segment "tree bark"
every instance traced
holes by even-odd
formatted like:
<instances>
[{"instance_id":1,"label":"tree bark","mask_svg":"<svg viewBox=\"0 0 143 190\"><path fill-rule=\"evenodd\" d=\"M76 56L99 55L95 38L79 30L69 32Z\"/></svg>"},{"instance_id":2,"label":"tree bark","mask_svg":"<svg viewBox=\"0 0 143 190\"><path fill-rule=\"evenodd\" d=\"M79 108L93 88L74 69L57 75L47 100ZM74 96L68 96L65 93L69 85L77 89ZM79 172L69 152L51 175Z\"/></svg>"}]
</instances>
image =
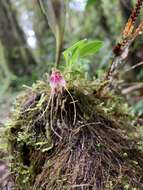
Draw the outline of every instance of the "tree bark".
<instances>
[{"instance_id":1,"label":"tree bark","mask_svg":"<svg viewBox=\"0 0 143 190\"><path fill-rule=\"evenodd\" d=\"M4 54L9 68L12 73L18 76L25 75L29 75L31 74L33 69L36 64L36 61L33 56L27 44L27 42L23 31L19 25L16 16L16 10L13 9L12 4L10 0L0 0L0 39L4 49Z\"/></svg>"}]
</instances>

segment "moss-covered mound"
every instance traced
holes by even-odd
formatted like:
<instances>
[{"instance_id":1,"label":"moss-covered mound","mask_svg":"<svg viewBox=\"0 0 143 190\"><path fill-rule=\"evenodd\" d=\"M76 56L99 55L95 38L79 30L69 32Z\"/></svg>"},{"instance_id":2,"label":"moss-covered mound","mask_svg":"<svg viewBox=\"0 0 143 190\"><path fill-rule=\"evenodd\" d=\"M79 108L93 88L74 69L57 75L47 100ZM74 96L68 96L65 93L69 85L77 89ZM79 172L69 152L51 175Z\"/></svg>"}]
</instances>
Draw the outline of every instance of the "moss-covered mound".
<instances>
[{"instance_id":1,"label":"moss-covered mound","mask_svg":"<svg viewBox=\"0 0 143 190\"><path fill-rule=\"evenodd\" d=\"M10 151L12 156L12 170L15 175L16 190L68 190L72 189L79 190L110 190L133 189L134 186L137 189L143 189L143 155L138 148L135 138L136 132L133 133L134 128L131 124L131 119L126 110L126 106L121 99L107 94L102 97L96 94L94 90L88 89L72 85L68 87L69 93L65 90L61 93L51 96L49 86L43 81L39 81L30 88L21 96L17 100L9 128L8 135Z\"/></svg>"}]
</instances>

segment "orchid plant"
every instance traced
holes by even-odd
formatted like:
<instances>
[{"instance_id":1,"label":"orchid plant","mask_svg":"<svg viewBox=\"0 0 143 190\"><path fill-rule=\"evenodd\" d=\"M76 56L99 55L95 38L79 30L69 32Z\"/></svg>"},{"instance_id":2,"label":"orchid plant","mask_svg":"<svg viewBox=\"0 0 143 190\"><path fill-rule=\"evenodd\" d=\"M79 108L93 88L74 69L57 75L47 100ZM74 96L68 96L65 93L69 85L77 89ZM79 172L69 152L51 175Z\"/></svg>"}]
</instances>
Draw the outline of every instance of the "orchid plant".
<instances>
[{"instance_id":1,"label":"orchid plant","mask_svg":"<svg viewBox=\"0 0 143 190\"><path fill-rule=\"evenodd\" d=\"M63 55L66 63L62 69L64 74L65 74L69 73L73 75L76 73L82 73L82 71L81 67L77 66L78 62L82 63L81 62L81 60L87 58L87 57L96 53L99 51L103 44L102 42L98 40L90 41L86 39L82 39L84 40L81 40L70 47L63 52ZM66 82L63 76L59 70L55 69L54 68L50 77L49 81L51 88L52 94L54 94L62 91L63 88L66 88ZM70 74L69 76L71 76Z\"/></svg>"},{"instance_id":2,"label":"orchid plant","mask_svg":"<svg viewBox=\"0 0 143 190\"><path fill-rule=\"evenodd\" d=\"M77 62L86 57L90 55L94 54L99 51L99 50L102 46L102 42L100 41L94 40L96 41L88 41L87 38L76 43L72 46L63 52L63 55L65 59L66 63L64 68L63 71L66 75L67 72L70 73L74 74L77 69L78 71L78 67L76 64ZM62 138L53 128L52 120L53 108L53 104L54 96L60 93L62 93L63 90L67 91L67 92L71 98L74 108L74 112L73 125L75 124L76 120L76 108L75 101L73 97L69 91L66 84L67 84L66 80L65 79L60 71L56 69L53 69L51 74L49 78L49 82L51 89L51 94L48 105L44 112L47 110L51 102L51 128L56 135L61 139ZM81 72L80 70L79 72Z\"/></svg>"}]
</instances>

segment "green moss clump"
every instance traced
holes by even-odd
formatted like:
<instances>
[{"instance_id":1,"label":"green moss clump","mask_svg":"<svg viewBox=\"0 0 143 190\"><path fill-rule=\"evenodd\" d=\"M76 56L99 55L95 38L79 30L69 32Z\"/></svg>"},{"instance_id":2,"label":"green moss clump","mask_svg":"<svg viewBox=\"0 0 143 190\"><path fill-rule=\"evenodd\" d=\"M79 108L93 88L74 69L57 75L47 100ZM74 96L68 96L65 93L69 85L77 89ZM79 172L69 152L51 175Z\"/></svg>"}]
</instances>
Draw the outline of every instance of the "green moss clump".
<instances>
[{"instance_id":1,"label":"green moss clump","mask_svg":"<svg viewBox=\"0 0 143 190\"><path fill-rule=\"evenodd\" d=\"M69 84L68 88L70 95L64 88L62 92L51 97L51 91L47 83L43 81L39 81L17 99L13 114L9 125L8 134L9 146L10 152L13 158L11 170L15 173L15 183L18 190L64 190L75 189L96 190L102 189L106 190L129 189L143 189L143 153L138 149L136 137L137 132L133 133L135 127L131 125L132 118L129 114L127 106L121 98L114 96L109 93L103 96L98 94L98 85L91 83L86 86L86 83L74 84Z\"/></svg>"}]
</instances>

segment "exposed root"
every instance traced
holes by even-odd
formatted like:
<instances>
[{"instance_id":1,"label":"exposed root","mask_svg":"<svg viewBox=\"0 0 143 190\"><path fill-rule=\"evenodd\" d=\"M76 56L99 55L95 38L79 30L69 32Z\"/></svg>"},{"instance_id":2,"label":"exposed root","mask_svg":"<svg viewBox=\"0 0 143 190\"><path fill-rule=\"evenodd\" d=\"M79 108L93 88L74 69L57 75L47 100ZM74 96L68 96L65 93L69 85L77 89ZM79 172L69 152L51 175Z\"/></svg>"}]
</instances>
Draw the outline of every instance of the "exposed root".
<instances>
[{"instance_id":1,"label":"exposed root","mask_svg":"<svg viewBox=\"0 0 143 190\"><path fill-rule=\"evenodd\" d=\"M137 135L137 131L133 133L134 128L131 124L131 119L120 98L114 97L108 94L104 97L96 97L91 90L85 94L80 87L70 87L61 93L50 98L50 88L42 81L33 86L31 93L27 92L17 100L17 104L12 119L9 132L9 143L11 147L11 153L13 157L12 171L15 172L15 182L19 190L76 190L80 189L87 190L106 190L133 189L134 187L139 190L143 188L143 154L137 147L137 140L133 134ZM71 97L73 101L71 104Z\"/></svg>"},{"instance_id":2,"label":"exposed root","mask_svg":"<svg viewBox=\"0 0 143 190\"><path fill-rule=\"evenodd\" d=\"M72 100L72 102L74 106L74 116L73 125L75 125L76 121L76 108L75 101L73 97L67 88L65 88L68 93L70 96Z\"/></svg>"}]
</instances>

